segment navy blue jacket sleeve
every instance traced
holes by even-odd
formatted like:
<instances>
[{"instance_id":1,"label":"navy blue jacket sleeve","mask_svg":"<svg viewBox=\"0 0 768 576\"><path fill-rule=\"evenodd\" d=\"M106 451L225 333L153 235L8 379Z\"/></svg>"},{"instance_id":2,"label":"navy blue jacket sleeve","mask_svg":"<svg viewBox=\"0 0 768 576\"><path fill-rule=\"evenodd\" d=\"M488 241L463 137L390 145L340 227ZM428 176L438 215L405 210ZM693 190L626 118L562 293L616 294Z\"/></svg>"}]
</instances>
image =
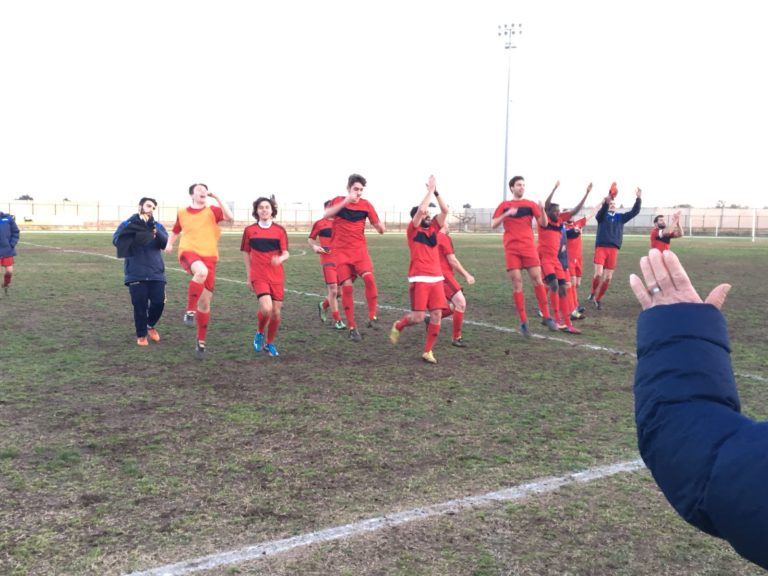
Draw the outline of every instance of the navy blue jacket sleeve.
<instances>
[{"instance_id":1,"label":"navy blue jacket sleeve","mask_svg":"<svg viewBox=\"0 0 768 576\"><path fill-rule=\"evenodd\" d=\"M163 250L166 248L168 240L168 234L164 226L159 222L155 222L155 230L156 234L154 240L154 247L159 250Z\"/></svg>"},{"instance_id":2,"label":"navy blue jacket sleeve","mask_svg":"<svg viewBox=\"0 0 768 576\"><path fill-rule=\"evenodd\" d=\"M768 423L758 423L742 415L730 361L730 350L725 320L719 310L709 304L677 304L650 308L640 314L637 326L637 365L634 388L638 443L641 455L667 499L685 520L705 532L726 539L739 554L768 570Z\"/></svg>"},{"instance_id":3,"label":"navy blue jacket sleeve","mask_svg":"<svg viewBox=\"0 0 768 576\"><path fill-rule=\"evenodd\" d=\"M15 218L11 217L11 235L9 243L12 249L14 249L18 243L20 236L20 229L16 223Z\"/></svg>"},{"instance_id":4,"label":"navy blue jacket sleeve","mask_svg":"<svg viewBox=\"0 0 768 576\"><path fill-rule=\"evenodd\" d=\"M625 223L629 222L632 219L639 214L641 207L641 198L637 197L635 201L631 210L621 215L622 222Z\"/></svg>"},{"instance_id":5,"label":"navy blue jacket sleeve","mask_svg":"<svg viewBox=\"0 0 768 576\"><path fill-rule=\"evenodd\" d=\"M609 203L604 201L602 205L595 216L596 221L599 223L603 221L608 210L609 204Z\"/></svg>"}]
</instances>

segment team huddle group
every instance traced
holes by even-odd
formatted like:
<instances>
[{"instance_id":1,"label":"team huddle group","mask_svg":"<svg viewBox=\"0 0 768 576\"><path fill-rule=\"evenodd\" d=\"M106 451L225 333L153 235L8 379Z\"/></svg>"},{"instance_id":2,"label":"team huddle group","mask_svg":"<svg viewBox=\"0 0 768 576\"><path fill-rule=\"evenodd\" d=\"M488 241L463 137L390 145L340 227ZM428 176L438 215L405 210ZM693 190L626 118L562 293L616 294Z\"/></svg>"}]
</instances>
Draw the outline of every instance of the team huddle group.
<instances>
[{"instance_id":1,"label":"team huddle group","mask_svg":"<svg viewBox=\"0 0 768 576\"><path fill-rule=\"evenodd\" d=\"M526 270L532 282L542 324L550 330L581 334L571 321L583 318L584 310L577 298L582 275L581 229L594 216L598 223L594 261L595 269L589 300L599 310L611 280L622 241L624 224L640 213L641 191L638 187L633 207L625 213L615 212L616 184L612 185L608 195L585 216L575 219L592 189L591 183L576 208L563 211L553 200L559 180L544 203L524 199L525 179L517 175L508 182L512 198L501 203L493 213L492 228L503 226L504 255L523 336L531 334L525 307L522 271ZM189 187L190 205L179 210L170 234L152 215L158 203L152 198L141 198L139 212L120 224L112 237L118 256L125 259L125 282L131 294L138 345L145 346L161 338L155 327L163 312L165 280L162 251L171 252L177 237L179 263L190 275L184 324L197 328L195 355L204 359L221 230L219 222L233 220L232 211L203 183ZM438 190L434 176L429 177L421 203L412 209L406 235L410 254L408 276L411 311L394 323L388 335L394 345L405 327L427 323L422 360L437 363L433 350L444 317L452 316L452 345L465 348L461 330L467 304L457 274L473 285L475 279L457 259L447 226L448 206ZM380 330L377 314L378 290L365 236L367 222L381 235L387 230L370 202L362 197L367 181L362 175L353 174L348 177L347 194L326 201L324 217L314 223L307 242L319 258L328 294L317 307L323 323L330 313L336 329L346 330L350 341L362 341L355 313L353 281L359 277L363 282L368 315L366 328ZM241 245L248 285L258 299L257 328L252 345L255 351L279 356L275 340L280 325L285 281L283 264L289 257L287 231L275 221L278 209L273 198L259 197L253 204L254 223L244 229ZM655 217L651 246L668 250L671 238L683 235L677 212L668 230L662 216ZM538 225L538 243L534 236L533 219ZM432 216L433 199L440 210ZM218 205L209 205L208 198L215 200ZM338 305L339 296L344 319Z\"/></svg>"}]
</instances>

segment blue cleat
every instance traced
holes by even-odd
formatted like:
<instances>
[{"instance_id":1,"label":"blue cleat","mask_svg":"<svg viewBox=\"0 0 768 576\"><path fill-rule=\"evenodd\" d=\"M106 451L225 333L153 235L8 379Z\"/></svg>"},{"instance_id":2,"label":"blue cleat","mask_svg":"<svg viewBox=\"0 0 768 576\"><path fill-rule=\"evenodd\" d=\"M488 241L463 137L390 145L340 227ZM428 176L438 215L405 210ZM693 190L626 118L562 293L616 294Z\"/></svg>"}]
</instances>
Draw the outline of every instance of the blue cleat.
<instances>
[{"instance_id":1,"label":"blue cleat","mask_svg":"<svg viewBox=\"0 0 768 576\"><path fill-rule=\"evenodd\" d=\"M264 351L268 353L268 355L272 357L276 357L280 355L279 354L274 344L273 343L269 343L264 346Z\"/></svg>"},{"instance_id":2,"label":"blue cleat","mask_svg":"<svg viewBox=\"0 0 768 576\"><path fill-rule=\"evenodd\" d=\"M253 347L254 351L259 352L264 348L264 333L257 332L254 337L253 343Z\"/></svg>"}]
</instances>

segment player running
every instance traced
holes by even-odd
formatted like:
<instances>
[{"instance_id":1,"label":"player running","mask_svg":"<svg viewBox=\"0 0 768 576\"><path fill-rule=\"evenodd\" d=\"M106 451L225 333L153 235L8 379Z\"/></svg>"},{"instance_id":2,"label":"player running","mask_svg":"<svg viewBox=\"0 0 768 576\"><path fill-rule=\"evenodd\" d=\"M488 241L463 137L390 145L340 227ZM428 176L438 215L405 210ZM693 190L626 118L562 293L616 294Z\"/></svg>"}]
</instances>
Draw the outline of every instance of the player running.
<instances>
[{"instance_id":1,"label":"player running","mask_svg":"<svg viewBox=\"0 0 768 576\"><path fill-rule=\"evenodd\" d=\"M284 299L284 271L283 264L289 257L287 231L273 220L278 211L274 200L260 196L253 204L253 216L258 221L245 228L240 248L243 253L247 280L251 290L258 297L257 330L253 342L253 347L256 352L264 351L271 357L279 356L274 340L281 322L281 312Z\"/></svg>"},{"instance_id":2,"label":"player running","mask_svg":"<svg viewBox=\"0 0 768 576\"><path fill-rule=\"evenodd\" d=\"M401 332L405 327L420 324L424 321L428 309L430 313L422 358L425 362L433 364L438 363L433 353L433 346L439 334L442 312L447 306L443 285L443 278L437 245L439 232L448 214L447 206L437 190L435 177L431 174L426 184L427 192L419 206L412 207L411 214L412 219L407 226L407 238L410 255L410 262L408 276L411 311L393 324L390 333L390 340L394 345L398 342ZM437 200L441 212L434 219L430 216L429 203L433 194Z\"/></svg>"},{"instance_id":3,"label":"player running","mask_svg":"<svg viewBox=\"0 0 768 576\"><path fill-rule=\"evenodd\" d=\"M183 269L192 276L188 286L187 308L183 321L186 326L197 326L195 355L199 360L206 356L206 338L210 315L210 308L215 282L216 265L218 260L218 242L221 235L220 222L232 222L234 218L231 211L216 194L209 192L207 185L200 183L189 186L190 206L178 210L176 221L169 236L165 252L172 252L175 239L180 235L179 250L179 261ZM210 196L218 205L208 205L207 200Z\"/></svg>"}]
</instances>

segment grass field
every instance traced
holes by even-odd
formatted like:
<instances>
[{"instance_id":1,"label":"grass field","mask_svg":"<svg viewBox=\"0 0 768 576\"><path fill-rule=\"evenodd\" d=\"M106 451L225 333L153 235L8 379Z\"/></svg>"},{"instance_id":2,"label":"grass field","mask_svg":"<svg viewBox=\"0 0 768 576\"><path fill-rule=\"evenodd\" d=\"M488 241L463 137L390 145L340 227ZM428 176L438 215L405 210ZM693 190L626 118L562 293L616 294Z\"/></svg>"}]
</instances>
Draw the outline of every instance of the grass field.
<instances>
[{"instance_id":1,"label":"grass field","mask_svg":"<svg viewBox=\"0 0 768 576\"><path fill-rule=\"evenodd\" d=\"M317 319L317 295L324 290L318 264L301 235L292 236L278 358L252 352L256 301L246 288L238 235L224 235L205 362L193 360L194 330L182 325L187 279L173 257L168 259L167 309L158 327L163 341L148 348L136 347L127 289L108 234L26 234L22 236L11 293L0 301L0 574L124 574L527 483L538 479L636 459L632 390L637 306L625 280L646 250L647 238L627 238L603 311L588 310L581 336L550 334L536 322L529 283L525 285L536 339L519 336L498 235L454 236L457 254L478 282L467 290L466 350L449 346L450 322L446 322L436 348L437 366L421 363L422 329L406 330L396 348L387 341L388 328L407 306L407 251L404 236L369 237L378 280L383 331L362 330L365 341L356 345ZM758 574L725 545L690 528L673 513L644 468L518 500L455 512L247 562L224 565L205 574L343 575ZM682 239L673 244L701 294L725 279L735 285L725 306L744 411L757 418L768 418L768 340L765 336L766 241Z\"/></svg>"}]
</instances>

